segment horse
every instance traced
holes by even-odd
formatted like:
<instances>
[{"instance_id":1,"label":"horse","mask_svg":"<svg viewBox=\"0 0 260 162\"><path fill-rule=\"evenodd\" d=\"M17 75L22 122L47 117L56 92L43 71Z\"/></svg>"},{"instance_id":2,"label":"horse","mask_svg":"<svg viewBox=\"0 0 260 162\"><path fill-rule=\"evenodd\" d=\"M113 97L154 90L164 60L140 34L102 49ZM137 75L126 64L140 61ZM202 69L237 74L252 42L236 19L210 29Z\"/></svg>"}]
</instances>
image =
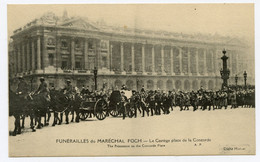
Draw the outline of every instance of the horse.
<instances>
[{"instance_id":1,"label":"horse","mask_svg":"<svg viewBox=\"0 0 260 162\"><path fill-rule=\"evenodd\" d=\"M49 115L48 119L48 120L45 119L47 118L46 116L47 112L49 114L49 107L50 101L49 97L47 97L45 93L41 93L37 94L33 93L30 93L28 98L30 99L30 104L33 108L34 109L35 121L35 126L36 124L38 129L39 129L43 127L45 125L46 126L49 124L46 122L49 121L50 117ZM44 125L43 125L41 121L42 117L44 117Z\"/></svg>"},{"instance_id":2,"label":"horse","mask_svg":"<svg viewBox=\"0 0 260 162\"><path fill-rule=\"evenodd\" d=\"M20 93L16 93L12 91L9 91L9 115L11 116L13 115L15 119L14 126L15 124L15 127L12 133L13 136L16 136L17 134L21 134L21 129L24 128L24 124L25 118L26 116L30 116L30 121L31 119L30 125L33 132L37 131L36 130L33 123L33 120L35 116L35 110L32 104L28 95ZM21 119L22 121L22 127L21 124Z\"/></svg>"},{"instance_id":3,"label":"horse","mask_svg":"<svg viewBox=\"0 0 260 162\"><path fill-rule=\"evenodd\" d=\"M61 125L63 118L63 114L68 108L70 104L69 102L70 102L69 98L62 92L64 91L56 90L51 90L50 93L50 107L53 111L54 114L54 118L52 126L55 126L57 124Z\"/></svg>"}]
</instances>

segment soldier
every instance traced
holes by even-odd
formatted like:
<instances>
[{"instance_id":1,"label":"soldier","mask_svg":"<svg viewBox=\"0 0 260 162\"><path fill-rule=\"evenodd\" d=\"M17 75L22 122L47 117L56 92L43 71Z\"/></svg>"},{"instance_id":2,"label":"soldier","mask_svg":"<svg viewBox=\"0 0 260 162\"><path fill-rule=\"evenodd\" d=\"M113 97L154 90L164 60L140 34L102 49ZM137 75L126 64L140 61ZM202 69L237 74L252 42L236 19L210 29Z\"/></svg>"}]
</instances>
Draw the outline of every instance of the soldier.
<instances>
[{"instance_id":1,"label":"soldier","mask_svg":"<svg viewBox=\"0 0 260 162\"><path fill-rule=\"evenodd\" d=\"M231 108L237 108L237 103L236 99L237 99L235 90L234 92L232 92L230 97L231 99Z\"/></svg>"},{"instance_id":2,"label":"soldier","mask_svg":"<svg viewBox=\"0 0 260 162\"><path fill-rule=\"evenodd\" d=\"M127 96L126 98L125 93L124 91L121 91L121 95L122 99L120 103L120 105L122 109L121 108L123 116L123 121L125 119L126 115L126 109L125 104L127 100Z\"/></svg>"},{"instance_id":3,"label":"soldier","mask_svg":"<svg viewBox=\"0 0 260 162\"><path fill-rule=\"evenodd\" d=\"M19 76L19 81L18 86L16 90L16 94L18 94L22 97L25 97L28 91L28 86L23 77L21 76Z\"/></svg>"},{"instance_id":4,"label":"soldier","mask_svg":"<svg viewBox=\"0 0 260 162\"><path fill-rule=\"evenodd\" d=\"M122 85L121 90L127 90L126 86L124 85Z\"/></svg>"},{"instance_id":5,"label":"soldier","mask_svg":"<svg viewBox=\"0 0 260 162\"><path fill-rule=\"evenodd\" d=\"M144 84L141 89L142 94L144 92L145 92Z\"/></svg>"},{"instance_id":6,"label":"soldier","mask_svg":"<svg viewBox=\"0 0 260 162\"><path fill-rule=\"evenodd\" d=\"M184 94L184 109L182 110L189 110L190 102L190 97L189 93L185 93L187 94Z\"/></svg>"},{"instance_id":7,"label":"soldier","mask_svg":"<svg viewBox=\"0 0 260 162\"><path fill-rule=\"evenodd\" d=\"M223 91L223 105L225 108L226 109L227 109L228 103L228 95L226 91Z\"/></svg>"},{"instance_id":8,"label":"soldier","mask_svg":"<svg viewBox=\"0 0 260 162\"><path fill-rule=\"evenodd\" d=\"M192 90L190 97L190 101L192 108L193 106L193 111L196 111L197 109L197 96L195 92L193 91Z\"/></svg>"},{"instance_id":9,"label":"soldier","mask_svg":"<svg viewBox=\"0 0 260 162\"><path fill-rule=\"evenodd\" d=\"M82 96L86 94L86 90L84 85L83 85L80 93Z\"/></svg>"},{"instance_id":10,"label":"soldier","mask_svg":"<svg viewBox=\"0 0 260 162\"><path fill-rule=\"evenodd\" d=\"M55 91L55 88L53 84L49 89L49 91Z\"/></svg>"},{"instance_id":11,"label":"soldier","mask_svg":"<svg viewBox=\"0 0 260 162\"><path fill-rule=\"evenodd\" d=\"M41 77L40 80L41 83L40 83L39 87L35 93L37 94L35 95L42 95L45 99L46 101L50 101L49 92L49 88L48 90L47 83L45 81L44 77Z\"/></svg>"},{"instance_id":12,"label":"soldier","mask_svg":"<svg viewBox=\"0 0 260 162\"><path fill-rule=\"evenodd\" d=\"M72 81L68 80L66 81L66 85L64 89L62 90L64 90L64 94L68 97L69 100L72 100L73 96L73 88L71 84L71 82Z\"/></svg>"}]
</instances>

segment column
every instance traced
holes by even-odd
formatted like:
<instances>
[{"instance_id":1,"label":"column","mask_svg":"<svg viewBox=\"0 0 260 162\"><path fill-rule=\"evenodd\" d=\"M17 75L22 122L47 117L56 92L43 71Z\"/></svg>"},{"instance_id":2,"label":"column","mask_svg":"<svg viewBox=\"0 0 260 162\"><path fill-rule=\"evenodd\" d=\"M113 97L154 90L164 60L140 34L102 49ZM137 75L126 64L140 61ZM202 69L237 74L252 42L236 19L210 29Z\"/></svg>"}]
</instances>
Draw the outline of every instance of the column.
<instances>
[{"instance_id":1,"label":"column","mask_svg":"<svg viewBox=\"0 0 260 162\"><path fill-rule=\"evenodd\" d=\"M58 36L56 37L57 45L56 49L57 47L56 51L57 50L55 58L57 59L56 62L57 62L56 65L57 69L60 70L61 70L62 64L62 58L61 54L62 56L61 51L61 40L60 36Z\"/></svg>"},{"instance_id":2,"label":"column","mask_svg":"<svg viewBox=\"0 0 260 162\"><path fill-rule=\"evenodd\" d=\"M230 69L230 76L233 76L233 67L232 69L233 60L232 59L233 51L229 51L229 58L230 64L228 68Z\"/></svg>"},{"instance_id":3,"label":"column","mask_svg":"<svg viewBox=\"0 0 260 162\"><path fill-rule=\"evenodd\" d=\"M218 49L216 50L217 60L218 60L217 63L217 75L220 75L220 69L224 68L223 67L222 64L223 66L221 58L222 56L222 50Z\"/></svg>"},{"instance_id":4,"label":"column","mask_svg":"<svg viewBox=\"0 0 260 162\"><path fill-rule=\"evenodd\" d=\"M134 51L134 44L132 44L131 49L131 56L132 70L132 74L136 74L135 69L135 64Z\"/></svg>"},{"instance_id":5,"label":"column","mask_svg":"<svg viewBox=\"0 0 260 162\"><path fill-rule=\"evenodd\" d=\"M121 64L120 68L122 73L124 70L124 49L123 45L124 45L121 41L120 46L120 50L121 58L120 56L121 60L121 63L120 66Z\"/></svg>"},{"instance_id":6,"label":"column","mask_svg":"<svg viewBox=\"0 0 260 162\"><path fill-rule=\"evenodd\" d=\"M31 58L32 70L36 69L35 68L35 49L34 40L32 40L31 45L32 49L31 47L31 51L32 57L31 56L32 60Z\"/></svg>"},{"instance_id":7,"label":"column","mask_svg":"<svg viewBox=\"0 0 260 162\"><path fill-rule=\"evenodd\" d=\"M191 75L191 64L190 55L191 53L189 47L187 47L187 56L188 62L187 60L188 64L188 75Z\"/></svg>"},{"instance_id":8,"label":"column","mask_svg":"<svg viewBox=\"0 0 260 162\"><path fill-rule=\"evenodd\" d=\"M101 60L102 59L101 54L101 41L102 40L98 39L94 42L96 42L96 54L97 58L96 56L97 60L97 65L95 66L99 69L102 69L102 65Z\"/></svg>"},{"instance_id":9,"label":"column","mask_svg":"<svg viewBox=\"0 0 260 162\"><path fill-rule=\"evenodd\" d=\"M204 58L203 57L204 61L204 75L208 75L207 72L207 67L206 63L207 61L206 57L207 51L208 50L204 49L204 56L203 54Z\"/></svg>"},{"instance_id":10,"label":"column","mask_svg":"<svg viewBox=\"0 0 260 162\"><path fill-rule=\"evenodd\" d=\"M47 68L49 65L49 60L47 48L47 41L48 37L46 35L43 37L43 41L42 45L43 43L42 52L42 68L44 71L46 67Z\"/></svg>"},{"instance_id":11,"label":"column","mask_svg":"<svg viewBox=\"0 0 260 162\"><path fill-rule=\"evenodd\" d=\"M110 72L114 72L112 68L113 68L113 64L112 60L113 56L112 57L113 53L113 46L111 41L110 44L111 42L110 47Z\"/></svg>"},{"instance_id":12,"label":"column","mask_svg":"<svg viewBox=\"0 0 260 162\"><path fill-rule=\"evenodd\" d=\"M25 55L26 57L25 52L25 45L26 44L22 43L22 72L25 72L26 70L26 58Z\"/></svg>"},{"instance_id":13,"label":"column","mask_svg":"<svg viewBox=\"0 0 260 162\"><path fill-rule=\"evenodd\" d=\"M17 71L18 73L21 72L21 49L20 44L18 44L17 49Z\"/></svg>"},{"instance_id":14,"label":"column","mask_svg":"<svg viewBox=\"0 0 260 162\"><path fill-rule=\"evenodd\" d=\"M165 73L164 64L164 47L162 44L161 49L161 66L162 74L167 74Z\"/></svg>"},{"instance_id":15,"label":"column","mask_svg":"<svg viewBox=\"0 0 260 162\"><path fill-rule=\"evenodd\" d=\"M110 54L111 48L110 50L109 46L110 48L109 43L108 41L108 48L107 61L107 69L111 70L110 69L110 56L111 52Z\"/></svg>"},{"instance_id":16,"label":"column","mask_svg":"<svg viewBox=\"0 0 260 162\"><path fill-rule=\"evenodd\" d=\"M84 65L85 69L89 69L88 55L88 40L89 39L85 38L84 45Z\"/></svg>"},{"instance_id":17,"label":"column","mask_svg":"<svg viewBox=\"0 0 260 162\"><path fill-rule=\"evenodd\" d=\"M180 75L183 75L182 64L182 49L183 48L179 47L179 64L180 68L179 66L180 70Z\"/></svg>"},{"instance_id":18,"label":"column","mask_svg":"<svg viewBox=\"0 0 260 162\"><path fill-rule=\"evenodd\" d=\"M199 49L196 49L195 57L196 61L195 60L196 66L195 64L196 68L195 66L196 70L197 75L200 75L199 70L199 58L198 60L199 56Z\"/></svg>"},{"instance_id":19,"label":"column","mask_svg":"<svg viewBox=\"0 0 260 162\"><path fill-rule=\"evenodd\" d=\"M239 69L237 68L239 68L238 61L238 53L236 53L235 61L236 63L236 73L239 73Z\"/></svg>"},{"instance_id":20,"label":"column","mask_svg":"<svg viewBox=\"0 0 260 162\"><path fill-rule=\"evenodd\" d=\"M31 69L30 55L29 42L29 41L28 39L26 50L27 54L26 52L27 56L27 71L30 71Z\"/></svg>"},{"instance_id":21,"label":"column","mask_svg":"<svg viewBox=\"0 0 260 162\"><path fill-rule=\"evenodd\" d=\"M41 43L40 36L38 36L37 41L37 70L40 70L41 68Z\"/></svg>"},{"instance_id":22,"label":"column","mask_svg":"<svg viewBox=\"0 0 260 162\"><path fill-rule=\"evenodd\" d=\"M213 69L213 74L215 77L216 73L216 62L217 64L216 55L216 50L214 49L212 53Z\"/></svg>"},{"instance_id":23,"label":"column","mask_svg":"<svg viewBox=\"0 0 260 162\"><path fill-rule=\"evenodd\" d=\"M14 42L13 48L13 52L12 50L11 56L13 56L13 68L12 66L13 70L12 68L13 74L17 73L17 67L16 69L17 65L17 52L16 47Z\"/></svg>"},{"instance_id":24,"label":"column","mask_svg":"<svg viewBox=\"0 0 260 162\"><path fill-rule=\"evenodd\" d=\"M145 46L146 45L142 44L142 73L145 74L146 73L145 70Z\"/></svg>"},{"instance_id":25,"label":"column","mask_svg":"<svg viewBox=\"0 0 260 162\"><path fill-rule=\"evenodd\" d=\"M73 70L75 67L75 42L74 38L71 38L71 69Z\"/></svg>"},{"instance_id":26,"label":"column","mask_svg":"<svg viewBox=\"0 0 260 162\"><path fill-rule=\"evenodd\" d=\"M210 67L211 65L210 69L211 67L210 75L213 75L214 71L214 67L213 58L213 54L212 50L209 50L209 53L210 57L209 55L210 61Z\"/></svg>"},{"instance_id":27,"label":"column","mask_svg":"<svg viewBox=\"0 0 260 162\"><path fill-rule=\"evenodd\" d=\"M171 70L170 71L171 75L174 75L173 66L173 50L171 46L170 49L170 58Z\"/></svg>"},{"instance_id":28,"label":"column","mask_svg":"<svg viewBox=\"0 0 260 162\"><path fill-rule=\"evenodd\" d=\"M152 45L152 74L155 74L155 52L154 45Z\"/></svg>"}]
</instances>

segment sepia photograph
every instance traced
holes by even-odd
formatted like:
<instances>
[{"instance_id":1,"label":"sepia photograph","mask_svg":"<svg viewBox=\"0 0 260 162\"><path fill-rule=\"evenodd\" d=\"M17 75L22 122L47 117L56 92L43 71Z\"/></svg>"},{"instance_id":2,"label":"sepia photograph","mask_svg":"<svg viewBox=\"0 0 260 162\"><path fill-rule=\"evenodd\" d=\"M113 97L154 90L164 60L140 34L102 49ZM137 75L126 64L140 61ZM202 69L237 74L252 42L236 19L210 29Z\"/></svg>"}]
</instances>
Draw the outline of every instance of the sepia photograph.
<instances>
[{"instance_id":1,"label":"sepia photograph","mask_svg":"<svg viewBox=\"0 0 260 162\"><path fill-rule=\"evenodd\" d=\"M225 3L211 4L207 3L163 4L155 4L7 4L8 63L8 115L8 145L9 157L62 157L123 156L144 156L229 155L256 155L255 106L255 7L253 3Z\"/></svg>"}]
</instances>

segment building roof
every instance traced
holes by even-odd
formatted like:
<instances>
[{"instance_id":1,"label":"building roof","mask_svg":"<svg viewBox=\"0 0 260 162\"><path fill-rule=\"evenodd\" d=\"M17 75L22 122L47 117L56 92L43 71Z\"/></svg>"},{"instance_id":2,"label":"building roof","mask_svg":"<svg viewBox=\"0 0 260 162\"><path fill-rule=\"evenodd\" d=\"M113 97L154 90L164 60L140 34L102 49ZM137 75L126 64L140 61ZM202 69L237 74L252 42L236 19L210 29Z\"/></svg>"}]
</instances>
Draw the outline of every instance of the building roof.
<instances>
[{"instance_id":1,"label":"building roof","mask_svg":"<svg viewBox=\"0 0 260 162\"><path fill-rule=\"evenodd\" d=\"M199 33L193 34L189 34L173 32L158 30L157 31L137 28L130 28L126 26L108 26L104 21L94 22L90 21L87 17L68 17L67 12L64 12L63 16L61 17L56 16L53 12L47 12L43 16L28 23L24 26L15 30L14 35L24 30L33 26L45 26L65 27L83 30L102 31L100 32L112 33L129 36L140 36L156 38L169 39L173 39L187 41L194 41L212 43L221 43L229 45L245 46L246 42L242 41L238 38L230 37L227 36L225 37L218 34L210 35L212 34L203 34Z\"/></svg>"}]
</instances>

